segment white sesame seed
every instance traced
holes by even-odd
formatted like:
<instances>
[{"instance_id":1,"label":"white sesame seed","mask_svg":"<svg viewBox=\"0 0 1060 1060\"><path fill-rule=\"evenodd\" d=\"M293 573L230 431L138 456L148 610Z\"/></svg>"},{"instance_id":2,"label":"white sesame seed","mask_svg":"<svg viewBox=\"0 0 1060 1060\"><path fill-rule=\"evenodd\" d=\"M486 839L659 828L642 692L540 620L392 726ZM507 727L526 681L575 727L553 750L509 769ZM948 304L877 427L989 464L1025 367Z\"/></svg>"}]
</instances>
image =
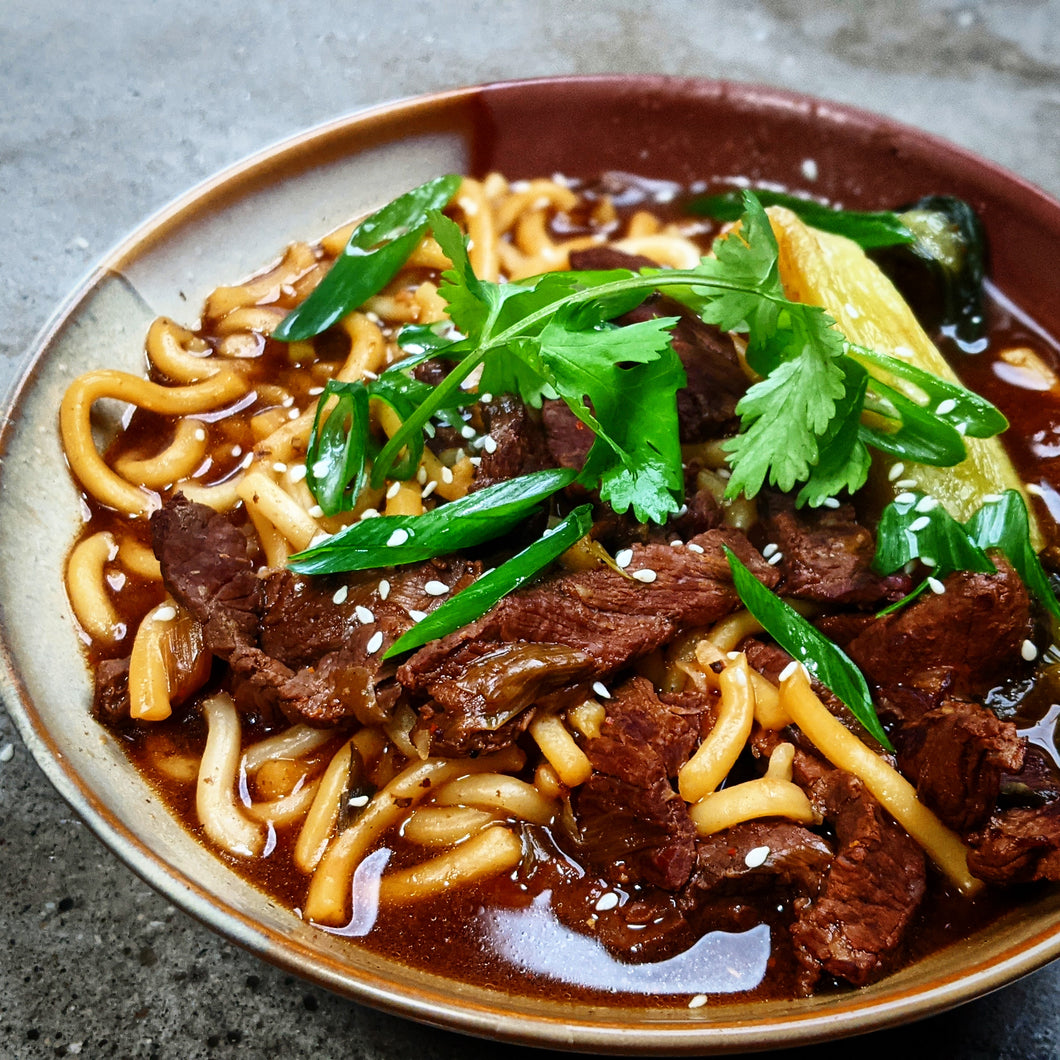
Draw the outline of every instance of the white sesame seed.
<instances>
[{"instance_id":1,"label":"white sesame seed","mask_svg":"<svg viewBox=\"0 0 1060 1060\"><path fill-rule=\"evenodd\" d=\"M896 488L902 490L914 489L918 484L917 480L911 478L907 478L898 481L894 484Z\"/></svg>"},{"instance_id":2,"label":"white sesame seed","mask_svg":"<svg viewBox=\"0 0 1060 1060\"><path fill-rule=\"evenodd\" d=\"M348 596L348 586L342 585L333 595L333 603L337 605L343 604L346 600Z\"/></svg>"},{"instance_id":3,"label":"white sesame seed","mask_svg":"<svg viewBox=\"0 0 1060 1060\"><path fill-rule=\"evenodd\" d=\"M356 605L355 610L356 616L361 623L365 625L375 622L375 614L369 609L362 605Z\"/></svg>"},{"instance_id":4,"label":"white sesame seed","mask_svg":"<svg viewBox=\"0 0 1060 1060\"><path fill-rule=\"evenodd\" d=\"M940 416L944 416L955 410L957 406L956 400L950 398L942 401L936 408L936 414Z\"/></svg>"},{"instance_id":5,"label":"white sesame seed","mask_svg":"<svg viewBox=\"0 0 1060 1060\"><path fill-rule=\"evenodd\" d=\"M922 564L930 568L934 568L937 564L937 560L935 558L927 556L921 556L920 559Z\"/></svg>"},{"instance_id":6,"label":"white sesame seed","mask_svg":"<svg viewBox=\"0 0 1060 1060\"><path fill-rule=\"evenodd\" d=\"M325 387L319 386L309 387L307 394L310 396L318 396L323 393ZM291 401L293 404L293 397Z\"/></svg>"},{"instance_id":7,"label":"white sesame seed","mask_svg":"<svg viewBox=\"0 0 1060 1060\"><path fill-rule=\"evenodd\" d=\"M374 508L367 508L359 515L359 520L363 521L368 519L379 518L380 514L378 510Z\"/></svg>"},{"instance_id":8,"label":"white sesame seed","mask_svg":"<svg viewBox=\"0 0 1060 1060\"><path fill-rule=\"evenodd\" d=\"M895 498L895 503L900 504L911 504L915 502L917 498L916 498L915 494L905 492L898 494Z\"/></svg>"},{"instance_id":9,"label":"white sesame seed","mask_svg":"<svg viewBox=\"0 0 1060 1060\"><path fill-rule=\"evenodd\" d=\"M763 547L762 554L763 558L768 559L778 551L779 547L776 542L770 542Z\"/></svg>"},{"instance_id":10,"label":"white sesame seed","mask_svg":"<svg viewBox=\"0 0 1060 1060\"><path fill-rule=\"evenodd\" d=\"M857 307L850 303L846 303L844 307L846 313L851 319L855 319L859 318L861 314Z\"/></svg>"},{"instance_id":11,"label":"white sesame seed","mask_svg":"<svg viewBox=\"0 0 1060 1060\"><path fill-rule=\"evenodd\" d=\"M595 905L595 909L600 912L608 911L617 907L619 903L619 896L613 892L605 892L599 899Z\"/></svg>"},{"instance_id":12,"label":"white sesame seed","mask_svg":"<svg viewBox=\"0 0 1060 1060\"><path fill-rule=\"evenodd\" d=\"M895 356L903 358L910 358L914 356L914 351L910 348L903 345L898 345L892 351Z\"/></svg>"},{"instance_id":13,"label":"white sesame seed","mask_svg":"<svg viewBox=\"0 0 1060 1060\"><path fill-rule=\"evenodd\" d=\"M196 441L205 441L206 437L206 431L202 428L197 428L194 433L194 437Z\"/></svg>"},{"instance_id":14,"label":"white sesame seed","mask_svg":"<svg viewBox=\"0 0 1060 1060\"><path fill-rule=\"evenodd\" d=\"M940 595L945 592L945 587L943 583L934 577L929 577L927 580L929 587L933 593Z\"/></svg>"},{"instance_id":15,"label":"white sesame seed","mask_svg":"<svg viewBox=\"0 0 1060 1060\"><path fill-rule=\"evenodd\" d=\"M596 695L603 699L610 699L611 695L608 689L599 681L595 681L592 686L592 689Z\"/></svg>"},{"instance_id":16,"label":"white sesame seed","mask_svg":"<svg viewBox=\"0 0 1060 1060\"><path fill-rule=\"evenodd\" d=\"M277 462L273 463L272 468L275 473L280 474L284 474L287 470L287 466L284 462Z\"/></svg>"},{"instance_id":17,"label":"white sesame seed","mask_svg":"<svg viewBox=\"0 0 1060 1060\"><path fill-rule=\"evenodd\" d=\"M369 640L366 646L366 652L369 654L373 654L377 652L382 645L383 641L383 633L381 630L377 630Z\"/></svg>"},{"instance_id":18,"label":"white sesame seed","mask_svg":"<svg viewBox=\"0 0 1060 1060\"><path fill-rule=\"evenodd\" d=\"M397 496L401 489L402 482L396 479L386 492L386 499L393 499Z\"/></svg>"},{"instance_id":19,"label":"white sesame seed","mask_svg":"<svg viewBox=\"0 0 1060 1060\"><path fill-rule=\"evenodd\" d=\"M493 398L492 393L486 392L479 395L479 400L484 403L488 403L492 402Z\"/></svg>"},{"instance_id":20,"label":"white sesame seed","mask_svg":"<svg viewBox=\"0 0 1060 1060\"><path fill-rule=\"evenodd\" d=\"M679 539L675 539L670 542L670 547L675 548L683 547L684 542Z\"/></svg>"},{"instance_id":21,"label":"white sesame seed","mask_svg":"<svg viewBox=\"0 0 1060 1060\"><path fill-rule=\"evenodd\" d=\"M311 518L321 518L324 514L323 509L318 505L314 505L307 511Z\"/></svg>"},{"instance_id":22,"label":"white sesame seed","mask_svg":"<svg viewBox=\"0 0 1060 1060\"><path fill-rule=\"evenodd\" d=\"M888 475L889 481L893 482L902 477L905 471L905 465L901 461L891 466Z\"/></svg>"},{"instance_id":23,"label":"white sesame seed","mask_svg":"<svg viewBox=\"0 0 1060 1060\"><path fill-rule=\"evenodd\" d=\"M231 451L231 455L234 457L238 457L243 453L242 447L238 445L233 445Z\"/></svg>"},{"instance_id":24,"label":"white sesame seed","mask_svg":"<svg viewBox=\"0 0 1060 1060\"><path fill-rule=\"evenodd\" d=\"M830 509L838 509L840 506L840 501L834 497L826 497L822 502L823 506Z\"/></svg>"},{"instance_id":25,"label":"white sesame seed","mask_svg":"<svg viewBox=\"0 0 1060 1060\"><path fill-rule=\"evenodd\" d=\"M767 561L769 565L776 566L785 558L782 552L777 551Z\"/></svg>"},{"instance_id":26,"label":"white sesame seed","mask_svg":"<svg viewBox=\"0 0 1060 1060\"><path fill-rule=\"evenodd\" d=\"M930 512L939 506L938 500L931 496L923 496L917 503L915 507L916 511L924 513Z\"/></svg>"},{"instance_id":27,"label":"white sesame seed","mask_svg":"<svg viewBox=\"0 0 1060 1060\"><path fill-rule=\"evenodd\" d=\"M369 796L366 794L362 794L351 797L348 801L348 806L356 808L361 808L367 805L369 801Z\"/></svg>"},{"instance_id":28,"label":"white sesame seed","mask_svg":"<svg viewBox=\"0 0 1060 1060\"><path fill-rule=\"evenodd\" d=\"M653 583L657 577L657 572L650 568L643 568L632 573L632 577L636 580L642 583L647 584Z\"/></svg>"},{"instance_id":29,"label":"white sesame seed","mask_svg":"<svg viewBox=\"0 0 1060 1060\"><path fill-rule=\"evenodd\" d=\"M294 484L305 479L307 472L307 470L304 464L298 464L289 469L289 477Z\"/></svg>"},{"instance_id":30,"label":"white sesame seed","mask_svg":"<svg viewBox=\"0 0 1060 1060\"><path fill-rule=\"evenodd\" d=\"M294 404L295 398L291 395L286 395L283 399L281 403L284 408L291 408Z\"/></svg>"},{"instance_id":31,"label":"white sesame seed","mask_svg":"<svg viewBox=\"0 0 1060 1060\"><path fill-rule=\"evenodd\" d=\"M421 496L424 500L431 495L436 489L438 484L436 480L432 480L426 484L421 491Z\"/></svg>"},{"instance_id":32,"label":"white sesame seed","mask_svg":"<svg viewBox=\"0 0 1060 1060\"><path fill-rule=\"evenodd\" d=\"M380 581L377 591L380 599L385 601L388 598L390 590L390 584L388 580L384 579Z\"/></svg>"},{"instance_id":33,"label":"white sesame seed","mask_svg":"<svg viewBox=\"0 0 1060 1060\"><path fill-rule=\"evenodd\" d=\"M915 533L927 528L931 523L930 517L924 516L918 516L909 526L910 532Z\"/></svg>"},{"instance_id":34,"label":"white sesame seed","mask_svg":"<svg viewBox=\"0 0 1060 1060\"><path fill-rule=\"evenodd\" d=\"M175 618L177 613L175 607L167 605L157 609L153 616L156 621L171 621Z\"/></svg>"},{"instance_id":35,"label":"white sesame seed","mask_svg":"<svg viewBox=\"0 0 1060 1060\"><path fill-rule=\"evenodd\" d=\"M483 437L483 447L486 453L491 454L497 451L498 445L497 441L490 434Z\"/></svg>"},{"instance_id":36,"label":"white sesame seed","mask_svg":"<svg viewBox=\"0 0 1060 1060\"><path fill-rule=\"evenodd\" d=\"M792 660L781 672L778 679L782 682L793 676L796 672L799 665L798 661Z\"/></svg>"},{"instance_id":37,"label":"white sesame seed","mask_svg":"<svg viewBox=\"0 0 1060 1060\"><path fill-rule=\"evenodd\" d=\"M1021 649L1021 654L1024 660L1030 662L1037 658L1038 650L1032 641L1026 639L1022 642Z\"/></svg>"},{"instance_id":38,"label":"white sesame seed","mask_svg":"<svg viewBox=\"0 0 1060 1060\"><path fill-rule=\"evenodd\" d=\"M450 484L454 481L453 471L448 467L443 466L441 469L441 481L446 484Z\"/></svg>"},{"instance_id":39,"label":"white sesame seed","mask_svg":"<svg viewBox=\"0 0 1060 1060\"><path fill-rule=\"evenodd\" d=\"M416 480L422 487L427 481L427 470L425 466L422 465L417 469Z\"/></svg>"},{"instance_id":40,"label":"white sesame seed","mask_svg":"<svg viewBox=\"0 0 1060 1060\"><path fill-rule=\"evenodd\" d=\"M801 171L804 178L809 181L815 181L818 176L818 165L815 159L811 158L805 158L800 165Z\"/></svg>"},{"instance_id":41,"label":"white sesame seed","mask_svg":"<svg viewBox=\"0 0 1060 1060\"><path fill-rule=\"evenodd\" d=\"M300 411L296 408L292 408L288 413L288 419L293 421L297 419L300 415Z\"/></svg>"},{"instance_id":42,"label":"white sesame seed","mask_svg":"<svg viewBox=\"0 0 1060 1060\"><path fill-rule=\"evenodd\" d=\"M462 438L469 440L476 436L476 432L472 426L466 424L461 427L459 432Z\"/></svg>"},{"instance_id":43,"label":"white sesame seed","mask_svg":"<svg viewBox=\"0 0 1060 1060\"><path fill-rule=\"evenodd\" d=\"M433 424L428 422L423 425L423 430L427 437L433 439L436 434L436 430Z\"/></svg>"},{"instance_id":44,"label":"white sesame seed","mask_svg":"<svg viewBox=\"0 0 1060 1060\"><path fill-rule=\"evenodd\" d=\"M430 580L424 586L424 591L431 596L441 596L449 593L449 587L443 582L436 580Z\"/></svg>"},{"instance_id":45,"label":"white sesame seed","mask_svg":"<svg viewBox=\"0 0 1060 1060\"><path fill-rule=\"evenodd\" d=\"M472 466L478 468L481 464L481 456L473 456L468 458L469 462Z\"/></svg>"},{"instance_id":46,"label":"white sesame seed","mask_svg":"<svg viewBox=\"0 0 1060 1060\"><path fill-rule=\"evenodd\" d=\"M408 541L410 536L407 530L399 527L392 532L386 543L387 547L397 547L403 545Z\"/></svg>"},{"instance_id":47,"label":"white sesame seed","mask_svg":"<svg viewBox=\"0 0 1060 1060\"><path fill-rule=\"evenodd\" d=\"M633 556L632 549L627 548L619 551L615 556L615 562L618 567L624 569L631 563Z\"/></svg>"},{"instance_id":48,"label":"white sesame seed","mask_svg":"<svg viewBox=\"0 0 1060 1060\"><path fill-rule=\"evenodd\" d=\"M703 547L695 543L689 543L687 547L691 551L701 554L705 553Z\"/></svg>"},{"instance_id":49,"label":"white sesame seed","mask_svg":"<svg viewBox=\"0 0 1060 1060\"><path fill-rule=\"evenodd\" d=\"M326 474L328 467L327 461L323 460L319 460L313 464L311 469L312 473L315 478L321 478Z\"/></svg>"},{"instance_id":50,"label":"white sesame seed","mask_svg":"<svg viewBox=\"0 0 1060 1060\"><path fill-rule=\"evenodd\" d=\"M315 535L310 542L310 547L315 547L328 540L333 535L322 531Z\"/></svg>"},{"instance_id":51,"label":"white sesame seed","mask_svg":"<svg viewBox=\"0 0 1060 1060\"><path fill-rule=\"evenodd\" d=\"M427 613L423 611L415 609L409 609L408 613L414 622L419 622L427 617Z\"/></svg>"},{"instance_id":52,"label":"white sesame seed","mask_svg":"<svg viewBox=\"0 0 1060 1060\"><path fill-rule=\"evenodd\" d=\"M768 858L770 853L770 847L766 846L758 846L747 852L744 859L745 865L750 868L757 868L764 864Z\"/></svg>"},{"instance_id":53,"label":"white sesame seed","mask_svg":"<svg viewBox=\"0 0 1060 1060\"><path fill-rule=\"evenodd\" d=\"M696 994L688 1003L688 1008L695 1009L706 1006L708 999L706 994Z\"/></svg>"}]
</instances>

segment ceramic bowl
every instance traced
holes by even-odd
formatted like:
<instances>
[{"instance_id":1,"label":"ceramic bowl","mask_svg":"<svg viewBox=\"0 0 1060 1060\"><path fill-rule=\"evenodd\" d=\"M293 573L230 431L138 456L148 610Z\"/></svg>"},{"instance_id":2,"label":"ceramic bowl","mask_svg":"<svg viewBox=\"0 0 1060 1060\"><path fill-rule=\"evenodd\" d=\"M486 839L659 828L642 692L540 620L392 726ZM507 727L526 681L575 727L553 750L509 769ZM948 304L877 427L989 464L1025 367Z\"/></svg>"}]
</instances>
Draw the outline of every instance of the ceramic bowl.
<instances>
[{"instance_id":1,"label":"ceramic bowl","mask_svg":"<svg viewBox=\"0 0 1060 1060\"><path fill-rule=\"evenodd\" d=\"M388 961L306 925L241 879L185 832L128 762L117 742L89 717L90 681L63 587L63 560L81 520L77 493L67 475L55 425L60 396L75 375L103 365L141 372L143 335L158 313L189 323L212 288L250 274L275 258L288 241L314 237L438 173L503 171L510 179L552 173L591 177L609 169L677 182L728 177L773 182L852 205L896 204L938 191L962 196L979 209L991 242L993 281L1054 335L1060 335L1060 270L1052 267L1060 241L1060 205L1020 179L937 138L857 110L764 87L732 83L645 77L598 77L507 83L457 90L385 106L309 131L221 173L147 222L109 255L70 297L39 338L0 437L0 620L4 698L30 750L55 786L118 857L176 905L263 958L348 997L423 1022L502 1040L597 1052L676 1055L774 1048L864 1032L940 1011L1005 984L1060 954L1060 892L1043 894L989 928L865 989L792 1002L709 1005L695 1010L592 1006L555 998L545 1002L480 989Z\"/></svg>"}]
</instances>

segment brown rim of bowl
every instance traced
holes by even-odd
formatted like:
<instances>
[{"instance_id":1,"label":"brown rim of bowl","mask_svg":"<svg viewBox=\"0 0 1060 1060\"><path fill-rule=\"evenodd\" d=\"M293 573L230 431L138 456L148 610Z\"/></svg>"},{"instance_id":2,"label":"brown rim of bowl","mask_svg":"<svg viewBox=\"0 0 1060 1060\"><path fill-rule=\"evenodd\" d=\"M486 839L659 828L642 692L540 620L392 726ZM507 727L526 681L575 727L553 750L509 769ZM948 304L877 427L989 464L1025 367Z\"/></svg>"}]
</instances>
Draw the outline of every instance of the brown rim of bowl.
<instances>
[{"instance_id":1,"label":"brown rim of bowl","mask_svg":"<svg viewBox=\"0 0 1060 1060\"><path fill-rule=\"evenodd\" d=\"M897 989L871 1001L860 1001L857 991L818 1001L811 1013L792 1012L783 1019L758 1020L750 1003L737 1019L721 1024L687 1021L645 1023L620 1017L579 1023L541 1013L513 1014L463 999L457 1004L436 990L398 993L384 978L359 972L352 978L347 966L284 939L222 901L138 839L65 761L62 749L45 727L16 666L6 634L0 630L3 698L26 744L48 779L103 843L148 884L199 921L271 963L357 1001L434 1026L499 1040L564 1049L645 1055L735 1052L807 1044L846 1035L863 1033L934 1014L1008 984L1060 955L1060 926L1046 927L994 956L937 979L928 989ZM36 380L44 353L87 296L109 275L120 274L127 265L204 210L220 210L252 191L311 168L319 162L435 127L443 117L449 130L471 137L476 124L493 115L574 94L584 107L609 102L730 107L744 114L786 112L847 136L913 148L918 155L937 154L948 166L971 171L977 187L1001 200L1019 199L1019 210L1033 224L1045 219L1060 231L1060 206L1039 189L1006 170L944 140L867 111L761 85L656 76L599 75L503 82L467 87L389 103L339 118L287 139L225 169L164 207L111 250L60 306L33 343L28 364L12 390L0 436L0 458L7 453L18 418L10 415Z\"/></svg>"}]
</instances>

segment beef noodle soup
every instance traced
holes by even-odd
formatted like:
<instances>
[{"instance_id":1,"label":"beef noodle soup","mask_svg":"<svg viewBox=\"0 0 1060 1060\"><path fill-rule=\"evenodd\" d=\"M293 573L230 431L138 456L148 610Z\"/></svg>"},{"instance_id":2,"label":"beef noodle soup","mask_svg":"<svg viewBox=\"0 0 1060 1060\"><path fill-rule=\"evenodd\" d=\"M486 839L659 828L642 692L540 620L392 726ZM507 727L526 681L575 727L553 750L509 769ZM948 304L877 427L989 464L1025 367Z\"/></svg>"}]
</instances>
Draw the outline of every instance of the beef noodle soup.
<instances>
[{"instance_id":1,"label":"beef noodle soup","mask_svg":"<svg viewBox=\"0 0 1060 1060\"><path fill-rule=\"evenodd\" d=\"M310 923L388 956L472 982L609 1003L700 1005L712 994L789 997L864 985L985 924L1023 891L1060 877L1060 777L1053 734L1055 667L1050 569L1056 547L1047 438L1060 410L1053 346L987 287L984 340L935 315L943 296L911 297L934 343L884 272L912 291L890 257L805 223L786 207L748 204L738 225L690 211L692 192L625 179L507 181L497 175L434 181L367 222L288 249L268 271L210 295L195 328L159 318L146 336L147 378L101 368L73 382L60 410L64 445L88 513L67 565L67 587L95 676L94 712L189 829L229 865ZM95 402L125 402L132 410L102 453L91 434Z\"/></svg>"}]
</instances>

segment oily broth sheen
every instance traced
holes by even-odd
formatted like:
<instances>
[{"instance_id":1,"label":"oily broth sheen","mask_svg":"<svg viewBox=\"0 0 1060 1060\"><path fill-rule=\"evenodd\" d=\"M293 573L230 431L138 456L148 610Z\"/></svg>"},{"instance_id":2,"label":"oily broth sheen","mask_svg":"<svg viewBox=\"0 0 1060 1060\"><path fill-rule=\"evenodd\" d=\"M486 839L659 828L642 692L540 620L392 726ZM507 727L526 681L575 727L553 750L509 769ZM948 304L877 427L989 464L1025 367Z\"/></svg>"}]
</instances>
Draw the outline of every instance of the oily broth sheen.
<instances>
[{"instance_id":1,"label":"oily broth sheen","mask_svg":"<svg viewBox=\"0 0 1060 1060\"><path fill-rule=\"evenodd\" d=\"M372 930L348 942L412 966L483 986L544 998L561 995L578 1002L669 1007L687 1005L689 990L660 988L648 994L629 989L606 950L583 952L566 967L579 972L560 981L516 956L501 956L498 912L524 918L511 922L532 924L536 899L551 897L569 923L607 892L619 895L619 913L603 908L593 916L616 916L638 900L638 887L619 888L585 870L558 847L548 827L522 823L523 844L535 852L516 872L409 905L380 909ZM1000 350L1026 344L1054 369L1060 369L1057 347L1000 299L989 302L990 344L982 354L964 353L944 340L940 343L964 382L996 403L1012 423L1007 447L1025 481L1060 490L1060 391L1036 391L1031 401L1026 388L998 369ZM129 756L187 829L205 842L195 809L194 785L177 780L158 769L159 756L199 758L205 741L205 727L194 701L177 707L168 722L126 725L118 733ZM906 958L916 959L990 921L1009 903L988 895L969 902L935 876ZM217 852L235 870L287 908L301 910L309 879L295 868L292 857L299 825L277 827L266 857L245 859ZM208 434L207 482L219 482L234 473L256 442L246 412L264 410L268 402L238 402L228 413L203 417ZM245 368L252 391L279 382L295 397L292 409L303 411L316 401L310 390L322 381L290 362L287 345L265 339L258 354ZM109 464L123 456L145 458L157 452L172 431L167 419L138 409L106 453ZM790 998L796 968L781 929L765 955L764 975L747 989L726 992L730 998ZM665 219L679 216L682 200L672 187L626 179L616 202L620 219L646 204ZM129 631L165 596L161 585L128 575L114 603ZM150 545L147 520L131 520L89 499L84 536L103 530ZM722 927L744 939L729 954L738 965L741 945L750 953L761 940L751 936L763 913L750 904L734 906ZM651 924L626 932L630 946L653 963L679 958L681 954L653 948ZM391 833L383 839L389 854L388 870L414 864L425 852ZM587 189L585 211L575 212L555 234L563 239L586 230L597 191ZM115 644L91 641L87 653L91 664L128 654L132 634ZM341 364L347 350L344 336L329 335L317 344L317 358ZM260 718L244 718L242 739L245 747L276 731ZM792 914L786 902L766 911L766 924L783 929ZM325 764L344 739L338 735L311 757ZM524 946L554 945L559 935L546 939L527 930ZM1053 519L1043 519L1050 544L1057 544ZM199 336L213 345L219 337L202 330ZM1053 767L1060 772L1060 756L1052 744ZM704 227L701 243L706 246L711 232ZM1029 727L1039 718L1016 719ZM425 271L415 279L435 278Z\"/></svg>"}]
</instances>

